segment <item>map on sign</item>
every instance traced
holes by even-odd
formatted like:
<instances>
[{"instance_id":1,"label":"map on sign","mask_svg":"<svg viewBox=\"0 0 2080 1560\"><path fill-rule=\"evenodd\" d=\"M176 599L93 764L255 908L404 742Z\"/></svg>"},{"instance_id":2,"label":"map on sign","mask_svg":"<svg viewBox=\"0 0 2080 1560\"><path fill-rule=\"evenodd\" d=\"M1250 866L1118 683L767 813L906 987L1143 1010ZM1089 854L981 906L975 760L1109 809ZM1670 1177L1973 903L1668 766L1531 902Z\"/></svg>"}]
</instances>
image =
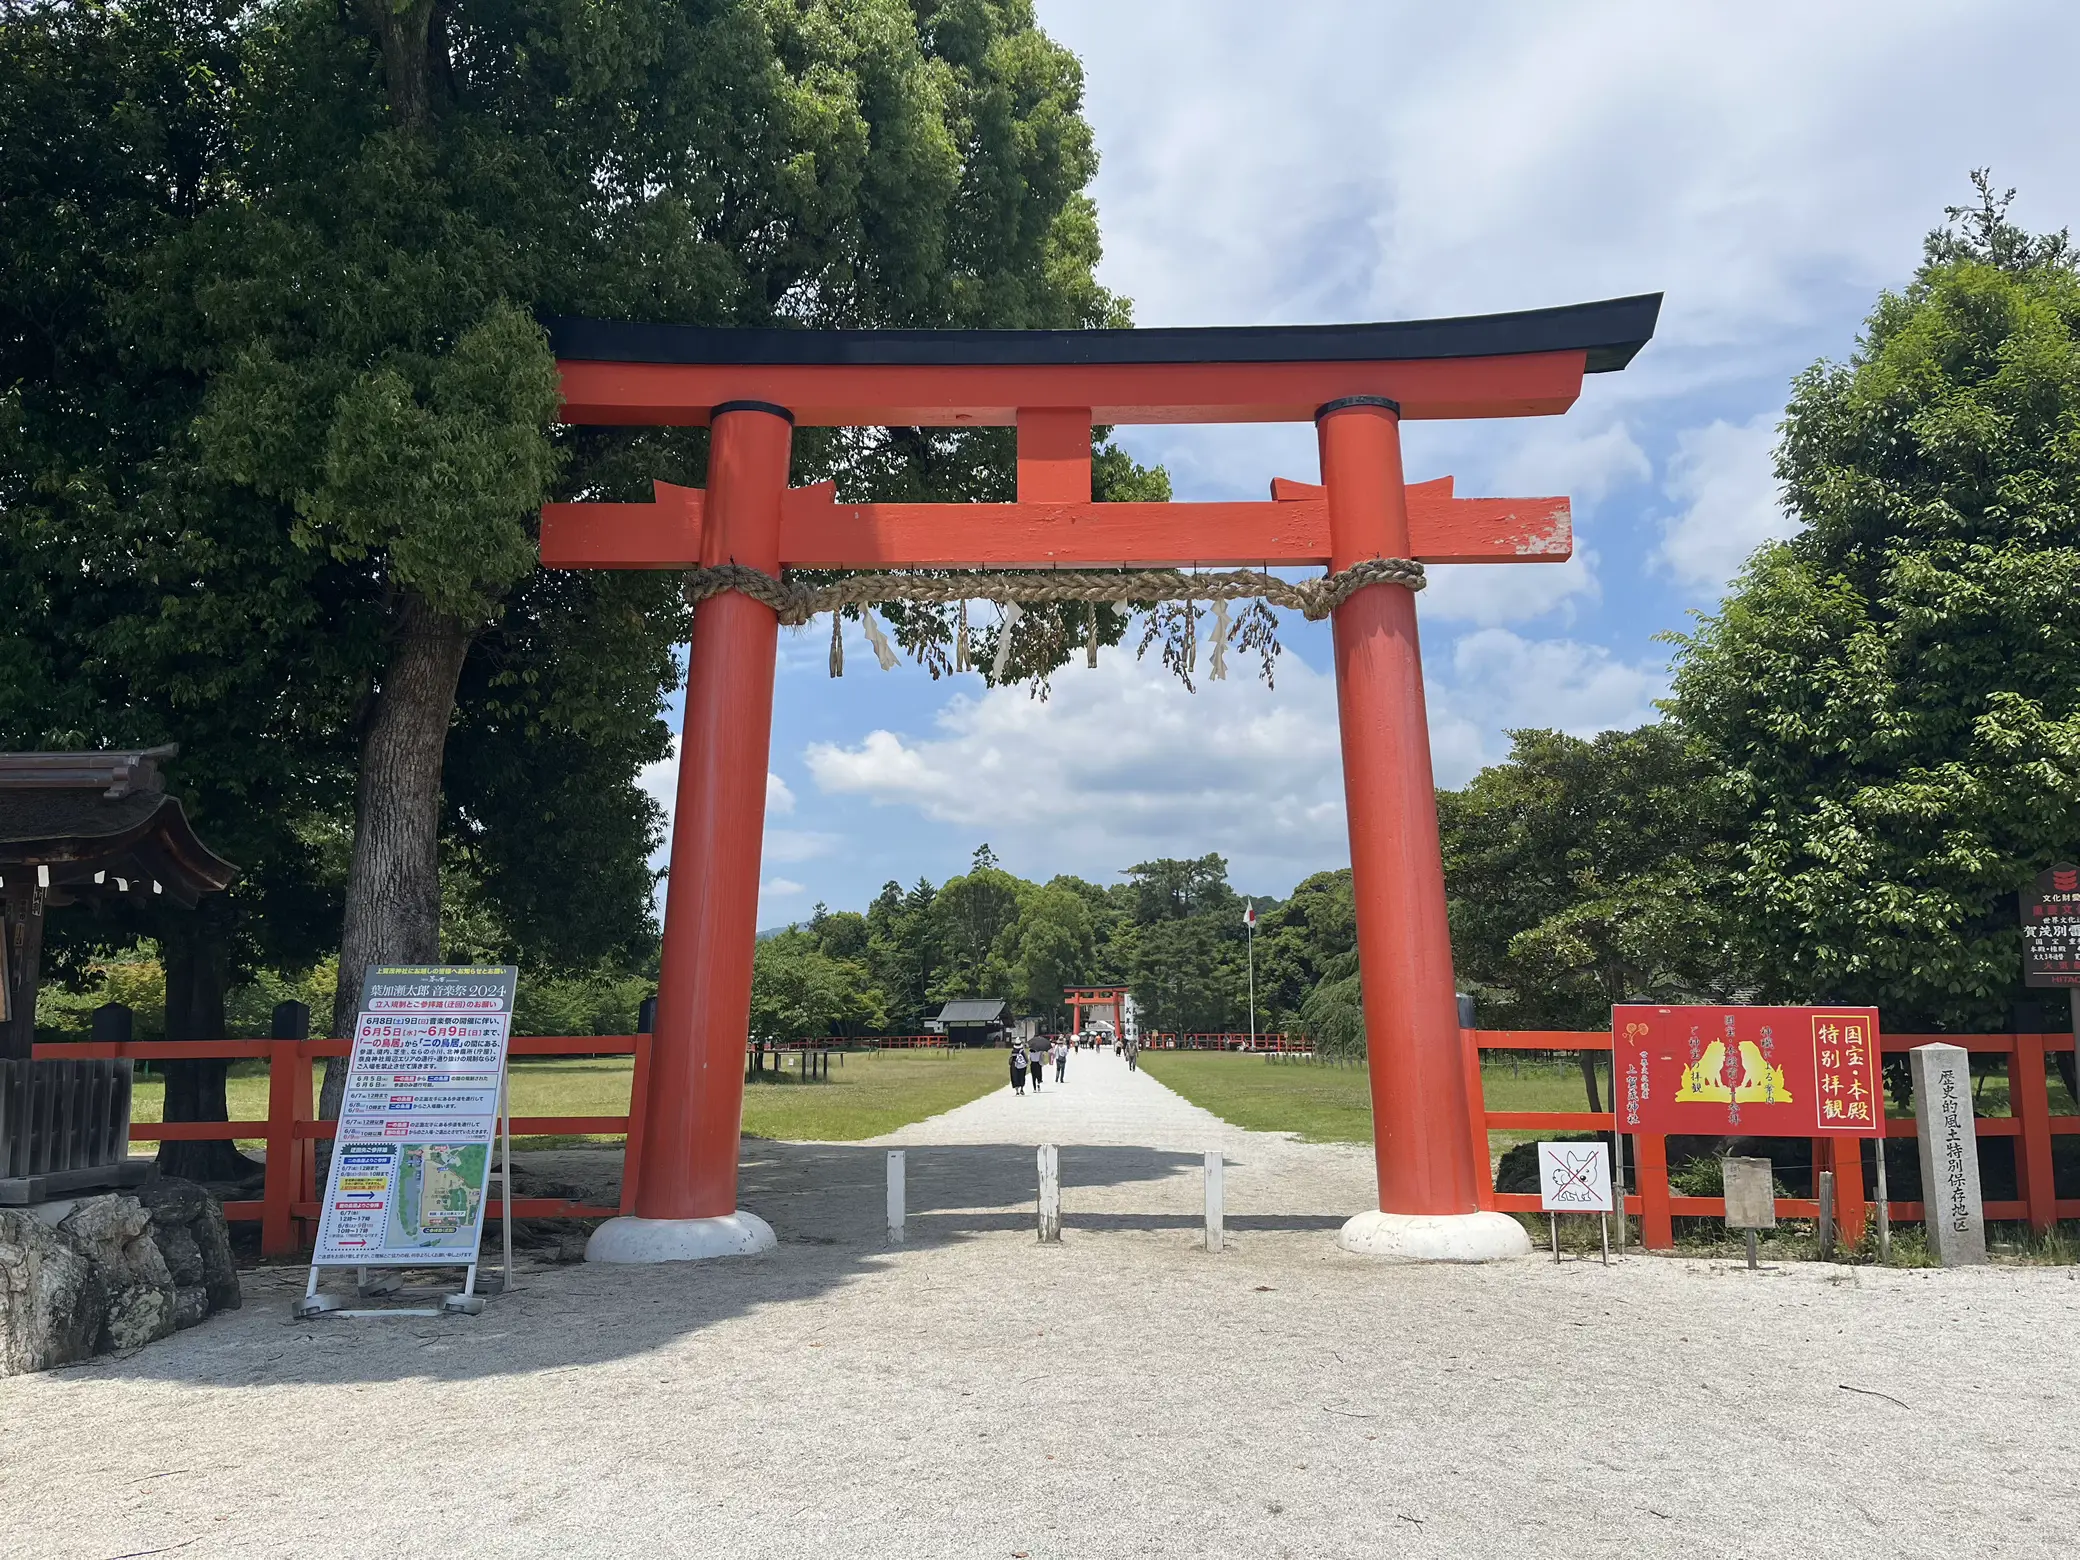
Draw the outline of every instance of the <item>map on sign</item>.
<instances>
[{"instance_id":1,"label":"map on sign","mask_svg":"<svg viewBox=\"0 0 2080 1560\"><path fill-rule=\"evenodd\" d=\"M479 1249L493 1142L497 1131L517 970L511 967L377 967L365 979L314 1258L316 1266L474 1263Z\"/></svg>"},{"instance_id":2,"label":"map on sign","mask_svg":"<svg viewBox=\"0 0 2080 1560\"><path fill-rule=\"evenodd\" d=\"M1550 1212L1614 1212L1609 1144L1599 1143L1542 1143L1537 1144L1541 1209Z\"/></svg>"}]
</instances>

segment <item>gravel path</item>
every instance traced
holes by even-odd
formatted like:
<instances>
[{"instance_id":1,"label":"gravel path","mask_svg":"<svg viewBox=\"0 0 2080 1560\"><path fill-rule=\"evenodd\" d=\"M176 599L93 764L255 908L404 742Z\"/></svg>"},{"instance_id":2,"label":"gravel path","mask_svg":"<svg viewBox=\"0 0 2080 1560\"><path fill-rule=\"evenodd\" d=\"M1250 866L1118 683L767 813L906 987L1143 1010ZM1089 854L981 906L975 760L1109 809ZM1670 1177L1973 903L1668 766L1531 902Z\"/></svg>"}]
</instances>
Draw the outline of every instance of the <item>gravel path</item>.
<instances>
[{"instance_id":1,"label":"gravel path","mask_svg":"<svg viewBox=\"0 0 2080 1560\"><path fill-rule=\"evenodd\" d=\"M1085 1052L1055 1104L993 1096L891 1136L909 1144L913 1242L890 1251L879 1240L882 1146L746 1143L744 1200L781 1231L771 1258L682 1268L544 1268L476 1319L290 1322L302 1270L248 1274L246 1308L125 1359L0 1384L0 1552L30 1556L312 1554L858 1556L2065 1555L2080 1521L2070 1470L2080 1456L2080 1275L2068 1268L1894 1273L1800 1265L1749 1275L1728 1264L1632 1257L1611 1268L1535 1259L1480 1269L1388 1268L1339 1253L1332 1231L1370 1192L1368 1154L1237 1131ZM1214 1130L1229 1156L1230 1252L1197 1250L1198 1153ZM1059 1247L1033 1241L1031 1140L1061 1141L1068 1231ZM1155 1122L1157 1143L1104 1141L1129 1116ZM567 1154L541 1157L552 1174L583 1168Z\"/></svg>"}]
</instances>

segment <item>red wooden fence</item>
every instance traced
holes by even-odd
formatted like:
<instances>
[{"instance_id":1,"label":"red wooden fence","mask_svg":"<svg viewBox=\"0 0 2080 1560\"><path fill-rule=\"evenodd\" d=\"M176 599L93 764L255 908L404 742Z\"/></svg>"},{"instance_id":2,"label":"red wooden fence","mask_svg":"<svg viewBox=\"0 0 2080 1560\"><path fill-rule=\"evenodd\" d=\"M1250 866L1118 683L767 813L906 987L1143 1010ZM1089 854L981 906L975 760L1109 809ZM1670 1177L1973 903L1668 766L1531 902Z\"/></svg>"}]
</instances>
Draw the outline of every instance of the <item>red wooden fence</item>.
<instances>
[{"instance_id":1,"label":"red wooden fence","mask_svg":"<svg viewBox=\"0 0 2080 1560\"><path fill-rule=\"evenodd\" d=\"M313 1141L334 1136L336 1125L316 1118L313 1065L319 1058L348 1056L348 1041L255 1039L184 1042L39 1042L38 1057L126 1057L134 1060L261 1059L270 1063L268 1119L230 1122L132 1123L132 1141L264 1139L267 1149L263 1196L224 1204L227 1218L260 1222L263 1255L292 1255L309 1244L319 1212ZM2062 1218L2080 1218L2080 1199L2054 1196L2051 1149L2055 1136L2080 1134L2080 1116L2051 1116L2046 1083L2046 1051L2074 1045L2069 1034L1955 1036L1883 1035L1880 1049L1890 1056L1934 1040L2007 1059L2011 1116L1976 1118L1979 1136L2015 1138L2019 1198L1986 1202L1987 1219L2024 1221L2040 1232ZM1463 1052L1472 1128L1483 1145L1490 1131L1612 1132L1611 1111L1490 1111L1485 1106L1480 1065L1481 1051L1611 1051L1609 1032L1465 1030ZM515 1116L514 1135L624 1135L629 1167L638 1163L651 1038L635 1037L514 1037L509 1047L515 1057L633 1056L630 1114L594 1117ZM1624 1197L1624 1212L1640 1217L1643 1243L1650 1249L1672 1249L1674 1216L1724 1217L1723 1197L1674 1195L1668 1183L1665 1139L1657 1134L1627 1134L1634 1190ZM1858 1139L1815 1140L1815 1167L1835 1171L1837 1215L1846 1241L1861 1239L1869 1203ZM636 1182L627 1173L618 1207L593 1206L559 1198L515 1198L514 1215L531 1218L598 1218L632 1210ZM1537 1212L1537 1195L1486 1191L1483 1205L1503 1211ZM1780 1217L1815 1218L1819 1209L1812 1198L1778 1198ZM1918 1223L1924 1213L1918 1200L1890 1203L1893 1220ZM1886 1120L1887 1137L1913 1139L1912 1117ZM894 1045L944 1044L944 1037L892 1037Z\"/></svg>"},{"instance_id":2,"label":"red wooden fence","mask_svg":"<svg viewBox=\"0 0 2080 1560\"><path fill-rule=\"evenodd\" d=\"M269 1062L269 1109L265 1121L164 1123L132 1122L132 1141L264 1139L267 1168L260 1200L234 1200L223 1205L228 1219L260 1221L263 1255L291 1255L310 1244L319 1212L313 1141L334 1136L337 1123L316 1119L313 1062L326 1057L347 1057L350 1041L253 1039L183 1042L38 1042L33 1053L39 1057L120 1057L157 1062L192 1059L263 1059ZM611 1037L513 1037L509 1046L513 1056L633 1056L632 1115L587 1117L514 1117L514 1135L621 1134L628 1139L627 1163L632 1166L640 1159L641 1111L633 1109L647 1086L649 1035ZM515 1217L607 1217L633 1208L634 1177L626 1175L619 1207L592 1206L561 1198L514 1198Z\"/></svg>"},{"instance_id":3,"label":"red wooden fence","mask_svg":"<svg viewBox=\"0 0 2080 1560\"><path fill-rule=\"evenodd\" d=\"M2071 1034L1956 1035L1881 1035L1881 1053L1898 1056L1923 1043L1940 1042L2007 1059L2011 1116L1977 1116L1978 1136L2015 1138L2019 1198L1986 1201L1986 1219L2024 1221L2040 1233L2061 1218L2080 1218L2080 1199L2054 1196L2051 1143L2055 1136L2080 1134L2080 1116L2051 1116L2047 1090L2046 1051L2074 1047ZM1480 1051L1506 1050L1611 1052L1609 1032L1462 1030L1468 1091L1478 1142L1494 1130L1612 1133L1613 1113L1487 1111L1482 1087ZM1673 1195L1668 1181L1665 1137L1653 1134L1626 1134L1636 1168L1635 1189L1624 1198L1624 1212L1640 1217L1643 1244L1650 1249L1672 1249L1674 1216L1724 1217L1724 1197ZM1860 1139L1814 1139L1815 1168L1835 1172L1837 1217L1847 1243L1861 1239L1872 1189L1865 1187ZM1490 1192L1488 1206L1511 1212L1538 1212L1536 1194ZM1814 1199L1783 1197L1775 1202L1779 1217L1818 1218ZM1920 1222L1924 1208L1918 1200L1893 1200L1888 1211L1895 1222ZM1911 1116L1884 1120L1885 1137L1914 1139L1917 1125Z\"/></svg>"}]
</instances>

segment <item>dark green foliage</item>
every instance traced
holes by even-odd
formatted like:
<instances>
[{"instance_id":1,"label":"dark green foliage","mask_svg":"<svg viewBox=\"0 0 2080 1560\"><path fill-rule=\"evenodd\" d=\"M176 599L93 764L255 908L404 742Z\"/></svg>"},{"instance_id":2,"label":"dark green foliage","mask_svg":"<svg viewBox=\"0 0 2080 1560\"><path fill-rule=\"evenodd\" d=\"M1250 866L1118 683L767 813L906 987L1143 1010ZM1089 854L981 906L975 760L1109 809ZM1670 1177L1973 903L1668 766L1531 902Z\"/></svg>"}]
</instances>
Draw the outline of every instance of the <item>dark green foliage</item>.
<instances>
[{"instance_id":1,"label":"dark green foliage","mask_svg":"<svg viewBox=\"0 0 2080 1560\"><path fill-rule=\"evenodd\" d=\"M1674 709L1725 775L1726 803L1740 849L1733 904L1768 995L1880 1004L1890 1029L1986 1030L2046 1021L2021 988L2016 889L2080 843L2080 430L2080 281L2064 234L2039 239L2016 230L1982 176L1979 206L1956 211L1906 291L1882 297L1850 362L1811 368L1795 385L1777 469L1801 533L1758 554L1720 612L1682 643Z\"/></svg>"},{"instance_id":2,"label":"dark green foliage","mask_svg":"<svg viewBox=\"0 0 2080 1560\"><path fill-rule=\"evenodd\" d=\"M1515 731L1509 760L1482 771L1462 790L1439 792L1439 815L1459 989L1473 994L1481 1028L1594 1029L1608 1024L1610 1006L1624 1001L1725 1000L1740 978L1718 910L1729 856L1702 758L1677 727L1665 723L1584 740L1549 731Z\"/></svg>"}]
</instances>

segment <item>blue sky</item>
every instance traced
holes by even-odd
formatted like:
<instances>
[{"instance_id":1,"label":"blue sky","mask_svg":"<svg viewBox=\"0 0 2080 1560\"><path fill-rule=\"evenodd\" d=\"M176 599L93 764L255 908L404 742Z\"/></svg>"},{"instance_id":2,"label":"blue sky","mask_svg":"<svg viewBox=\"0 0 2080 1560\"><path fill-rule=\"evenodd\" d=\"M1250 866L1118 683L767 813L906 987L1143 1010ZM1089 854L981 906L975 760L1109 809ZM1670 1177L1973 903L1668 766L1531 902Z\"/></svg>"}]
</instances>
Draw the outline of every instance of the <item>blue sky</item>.
<instances>
[{"instance_id":1,"label":"blue sky","mask_svg":"<svg viewBox=\"0 0 2080 1560\"><path fill-rule=\"evenodd\" d=\"M2066 75L2080 50L2080 8L2049 4L1577 4L1564 7L1039 0L1043 26L1084 60L1087 108L1104 160L1095 189L1107 251L1100 275L1148 326L1363 321L1510 310L1658 290L1667 294L1658 337L1623 374L1595 376L1565 418L1407 426L1409 478L1455 474L1460 494L1570 494L1575 501L1576 557L1568 564L1437 568L1420 602L1436 778L1452 786L1506 753L1508 728L1550 725L1583 734L1651 719L1670 653L1655 637L1710 609L1751 548L1782 531L1769 453L1791 376L1816 359L1845 357L1878 289L1904 281L1943 206L1966 199L1968 169L1991 165L2026 225L2058 228L2080 216L2080 176ZM1123 652L1063 671L1047 704L964 677L936 683L914 665L882 674L854 628L843 679L825 676L826 622L781 640L760 926L866 902L887 878L944 880L986 839L1009 869L1039 879L1066 870L1103 882L1148 856L1223 853L1239 888L1281 895L1307 873L1348 863L1325 632L1289 617L1276 690L1245 674L1190 694ZM1261 497L1269 477L1316 478L1308 426L1121 429L1137 458L1166 465L1183 499ZM668 799L668 765L645 778Z\"/></svg>"}]
</instances>

